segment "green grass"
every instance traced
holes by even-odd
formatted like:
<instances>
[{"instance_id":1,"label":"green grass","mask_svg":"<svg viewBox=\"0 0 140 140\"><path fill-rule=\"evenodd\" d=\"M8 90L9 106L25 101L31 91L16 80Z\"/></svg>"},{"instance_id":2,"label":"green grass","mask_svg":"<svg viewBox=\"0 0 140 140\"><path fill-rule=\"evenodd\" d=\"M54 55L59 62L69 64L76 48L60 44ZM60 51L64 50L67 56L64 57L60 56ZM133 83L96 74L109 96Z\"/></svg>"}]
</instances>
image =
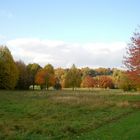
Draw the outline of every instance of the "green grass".
<instances>
[{"instance_id":1,"label":"green grass","mask_svg":"<svg viewBox=\"0 0 140 140\"><path fill-rule=\"evenodd\" d=\"M78 140L76 139L85 140L116 140L120 139L125 140L134 140L140 139L140 132L139 134L140 126L140 93L124 93L120 90L100 90L96 89L91 91L79 90L73 92L69 90L65 91L0 91L0 139L7 140Z\"/></svg>"}]
</instances>

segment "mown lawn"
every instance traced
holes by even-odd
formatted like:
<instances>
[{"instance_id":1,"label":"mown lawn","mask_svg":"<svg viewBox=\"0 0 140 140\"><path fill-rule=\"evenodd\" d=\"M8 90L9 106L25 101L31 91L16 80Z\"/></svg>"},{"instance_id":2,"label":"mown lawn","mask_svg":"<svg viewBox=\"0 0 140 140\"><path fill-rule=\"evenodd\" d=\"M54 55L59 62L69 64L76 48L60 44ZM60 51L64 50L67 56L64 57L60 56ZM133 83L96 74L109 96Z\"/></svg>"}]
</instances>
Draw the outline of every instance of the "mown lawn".
<instances>
[{"instance_id":1,"label":"mown lawn","mask_svg":"<svg viewBox=\"0 0 140 140\"><path fill-rule=\"evenodd\" d=\"M76 139L85 140L134 140L140 139L140 94L134 93L124 93L119 90L104 90L82 91L73 91L75 92L69 90L65 91L0 91L0 140L64 140L78 140Z\"/></svg>"}]
</instances>

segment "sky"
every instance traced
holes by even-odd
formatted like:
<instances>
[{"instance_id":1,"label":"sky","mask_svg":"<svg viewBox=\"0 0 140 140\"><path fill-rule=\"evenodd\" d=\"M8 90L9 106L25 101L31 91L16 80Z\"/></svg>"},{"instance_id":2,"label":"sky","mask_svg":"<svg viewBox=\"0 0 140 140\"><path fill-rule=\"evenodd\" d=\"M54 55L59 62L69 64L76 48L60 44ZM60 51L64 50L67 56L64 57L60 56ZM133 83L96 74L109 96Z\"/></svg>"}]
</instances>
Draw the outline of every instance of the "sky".
<instances>
[{"instance_id":1,"label":"sky","mask_svg":"<svg viewBox=\"0 0 140 140\"><path fill-rule=\"evenodd\" d=\"M140 12L140 7L139 9L140 1L138 0L71 0L0 0L0 45L7 45L11 52L15 60L23 60L26 64L31 63L38 63L42 66L47 65L45 64L50 63L55 67L70 67L73 63L78 67L112 67L123 67L122 61L126 51L127 44L129 43L134 31L138 26L140 22L139 14Z\"/></svg>"}]
</instances>

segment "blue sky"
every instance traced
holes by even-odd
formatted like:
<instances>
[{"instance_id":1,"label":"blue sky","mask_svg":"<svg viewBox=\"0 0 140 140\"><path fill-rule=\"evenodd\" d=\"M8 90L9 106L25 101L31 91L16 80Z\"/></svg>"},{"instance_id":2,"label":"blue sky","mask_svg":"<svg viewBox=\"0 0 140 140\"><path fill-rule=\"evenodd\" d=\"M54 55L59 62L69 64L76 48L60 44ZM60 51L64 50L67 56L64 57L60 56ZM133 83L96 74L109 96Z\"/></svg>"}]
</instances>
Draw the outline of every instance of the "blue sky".
<instances>
[{"instance_id":1,"label":"blue sky","mask_svg":"<svg viewBox=\"0 0 140 140\"><path fill-rule=\"evenodd\" d=\"M140 22L139 14L140 12L140 1L138 0L77 0L0 0L0 41L7 44L7 42L11 40L15 40L24 38L28 39L53 40L58 40L71 43L80 43L80 45L91 43L109 43L124 42L128 43L133 32ZM13 51L13 45L8 43L12 48Z\"/></svg>"},{"instance_id":2,"label":"blue sky","mask_svg":"<svg viewBox=\"0 0 140 140\"><path fill-rule=\"evenodd\" d=\"M6 36L11 39L11 38L24 37L33 37L46 38L58 40L85 42L90 41L128 41L134 30L140 22L139 14L140 12L140 1L138 0L79 0L1 0L0 9L0 16L1 20L0 25L0 33Z\"/></svg>"}]
</instances>

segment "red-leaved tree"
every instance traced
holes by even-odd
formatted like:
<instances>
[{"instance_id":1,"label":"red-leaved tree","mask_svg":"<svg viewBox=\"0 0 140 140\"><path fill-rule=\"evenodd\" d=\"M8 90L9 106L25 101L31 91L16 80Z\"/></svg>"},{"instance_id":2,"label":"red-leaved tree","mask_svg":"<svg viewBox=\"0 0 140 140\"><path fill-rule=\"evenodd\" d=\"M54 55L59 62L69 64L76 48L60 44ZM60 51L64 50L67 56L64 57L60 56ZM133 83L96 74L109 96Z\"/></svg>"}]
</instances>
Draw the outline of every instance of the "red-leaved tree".
<instances>
[{"instance_id":1,"label":"red-leaved tree","mask_svg":"<svg viewBox=\"0 0 140 140\"><path fill-rule=\"evenodd\" d=\"M130 79L133 81L136 86L140 87L140 33L138 32L136 32L131 39L131 43L128 44L127 53L125 57L124 58L124 63L128 70L127 73Z\"/></svg>"}]
</instances>

